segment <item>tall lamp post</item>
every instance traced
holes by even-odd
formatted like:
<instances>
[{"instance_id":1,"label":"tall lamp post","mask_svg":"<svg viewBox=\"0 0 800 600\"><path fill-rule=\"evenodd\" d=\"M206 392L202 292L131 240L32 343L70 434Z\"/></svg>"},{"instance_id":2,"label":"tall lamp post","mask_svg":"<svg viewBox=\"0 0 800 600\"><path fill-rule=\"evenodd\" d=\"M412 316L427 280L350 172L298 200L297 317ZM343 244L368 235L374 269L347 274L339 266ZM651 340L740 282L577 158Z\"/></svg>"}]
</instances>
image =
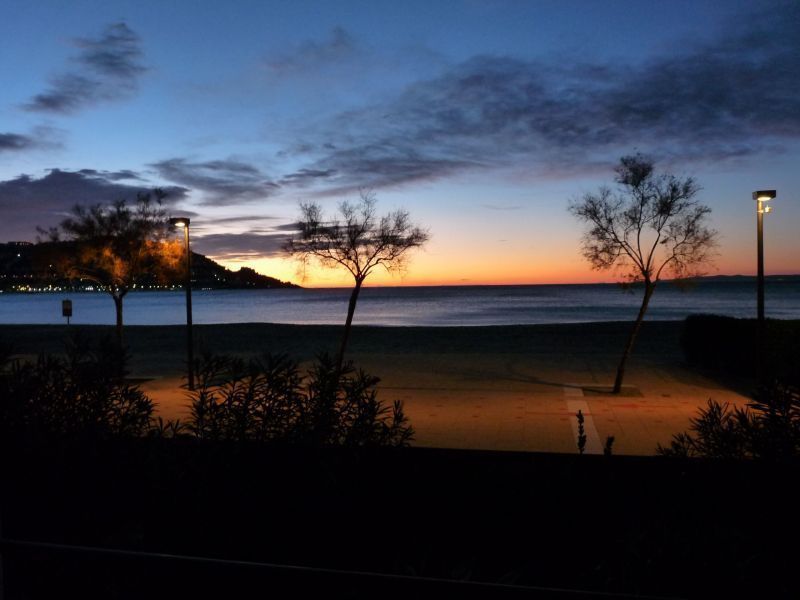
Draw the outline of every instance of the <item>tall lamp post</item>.
<instances>
[{"instance_id":1,"label":"tall lamp post","mask_svg":"<svg viewBox=\"0 0 800 600\"><path fill-rule=\"evenodd\" d=\"M763 217L765 213L770 213L773 208L766 203L776 197L776 190L761 190L753 192L752 197L757 203L757 263L758 272L757 311L758 325L759 329L763 329L765 320L764 295L764 261L763 238Z\"/></svg>"},{"instance_id":2,"label":"tall lamp post","mask_svg":"<svg viewBox=\"0 0 800 600\"><path fill-rule=\"evenodd\" d=\"M185 280L186 302L187 342L188 378L188 390L194 390L194 371L193 348L192 317L191 282L191 257L189 231L190 221L189 217L182 217L178 218L169 218L170 225L184 229L184 239L186 255L186 267Z\"/></svg>"},{"instance_id":3,"label":"tall lamp post","mask_svg":"<svg viewBox=\"0 0 800 600\"><path fill-rule=\"evenodd\" d=\"M757 281L757 318L756 341L756 373L758 381L763 382L765 375L764 371L765 363L765 313L764 290L765 286L764 277L763 225L763 218L764 214L771 212L772 208L766 203L776 197L776 190L761 190L753 192L752 196L757 204L757 268L758 272Z\"/></svg>"}]
</instances>

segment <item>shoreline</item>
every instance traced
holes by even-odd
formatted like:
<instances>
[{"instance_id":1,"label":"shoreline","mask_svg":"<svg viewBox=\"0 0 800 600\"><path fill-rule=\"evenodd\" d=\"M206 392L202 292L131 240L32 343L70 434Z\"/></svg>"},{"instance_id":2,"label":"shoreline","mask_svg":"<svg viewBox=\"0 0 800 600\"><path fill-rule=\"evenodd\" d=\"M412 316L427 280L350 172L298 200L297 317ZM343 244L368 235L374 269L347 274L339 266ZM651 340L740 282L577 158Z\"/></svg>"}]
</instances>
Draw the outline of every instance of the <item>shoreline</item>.
<instances>
[{"instance_id":1,"label":"shoreline","mask_svg":"<svg viewBox=\"0 0 800 600\"><path fill-rule=\"evenodd\" d=\"M578 281L574 282L505 283L457 283L393 285L371 285L366 282L362 289L415 289L448 288L516 288L531 287L596 286L639 287L643 283L637 282L632 284L618 281ZM669 285L681 285L685 283L692 285L727 283L739 284L744 283L757 283L757 275L741 274L728 274L696 277L687 279L663 279L658 283ZM255 287L251 286L231 287L193 287L192 291L249 291L316 290L320 291L331 290L351 290L353 285L327 286L308 286L292 283L287 286L273 286ZM58 289L24 290L0 289L0 294L46 294L69 293L91 293L106 294L104 291L81 289ZM765 283L800 283L800 273L765 274ZM128 293L155 292L184 292L183 285L168 287L157 287L153 289L133 289Z\"/></svg>"},{"instance_id":2,"label":"shoreline","mask_svg":"<svg viewBox=\"0 0 800 600\"><path fill-rule=\"evenodd\" d=\"M632 321L608 321L503 325L452 325L430 326L408 325L353 325L348 353L356 355L377 350L425 353L463 351L489 353L552 353L556 344L559 350L599 353L614 353L621 349L616 343L623 341L633 323ZM197 347L218 353L275 352L299 353L302 359L330 346L331 351L337 348L343 325L243 322L239 323L195 324L193 330ZM76 324L0 324L0 340L10 340L20 354L61 351L64 341L71 335L86 335L95 340L114 336L114 325ZM185 324L163 325L124 325L124 342L133 354L160 353L185 350ZM673 355L680 350L677 346L684 320L645 320L638 350L649 354L665 352Z\"/></svg>"},{"instance_id":3,"label":"shoreline","mask_svg":"<svg viewBox=\"0 0 800 600\"><path fill-rule=\"evenodd\" d=\"M740 406L750 400L740 392L746 384L708 377L685 366L680 343L683 321L645 321L627 369L624 393L618 396L593 391L610 385L632 321L502 326L426 327L354 326L347 356L357 367L381 378L378 397L387 404L400 399L417 434L414 446L522 451L575 452L575 412L583 410L590 435L589 452L599 452L607 435L615 436L615 454L653 454L658 443L668 444L673 434L686 430L690 421L710 398ZM198 357L205 351L254 357L266 351L286 353L306 367L319 351L336 352L342 325L223 324L194 326ZM140 386L158 403L160 416L185 419L189 398L181 385L185 367L185 325L137 326L125 326L125 339L131 355L130 377L145 380ZM112 326L40 325L0 325L0 341L13 343L16 352L31 359L39 352L62 352L65 336L80 330L96 339L103 335L114 335Z\"/></svg>"}]
</instances>

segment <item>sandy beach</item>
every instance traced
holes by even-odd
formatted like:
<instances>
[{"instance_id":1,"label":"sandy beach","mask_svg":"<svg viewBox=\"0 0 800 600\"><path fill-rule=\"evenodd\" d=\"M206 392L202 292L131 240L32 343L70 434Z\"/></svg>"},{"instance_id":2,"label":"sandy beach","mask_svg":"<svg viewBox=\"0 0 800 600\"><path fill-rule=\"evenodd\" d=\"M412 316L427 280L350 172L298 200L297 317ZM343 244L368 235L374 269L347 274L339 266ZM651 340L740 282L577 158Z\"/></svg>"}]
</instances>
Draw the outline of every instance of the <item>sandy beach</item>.
<instances>
[{"instance_id":1,"label":"sandy beach","mask_svg":"<svg viewBox=\"0 0 800 600\"><path fill-rule=\"evenodd\" d=\"M579 408L586 417L587 452L598 453L606 437L613 434L615 454L653 454L658 443L667 444L673 434L686 429L690 418L710 399L744 405L746 384L707 377L686 367L680 345L681 322L646 322L627 370L624 393L616 397L602 391L611 384L630 323L608 323L485 327L354 327L348 356L359 367L381 378L380 397L386 402L401 399L416 433L414 446L560 452L576 452L576 415ZM131 353L130 372L158 404L159 415L178 419L186 414L187 394L181 387L185 361L185 328L181 326L128 326L124 336ZM248 356L266 352L284 352L306 363L321 351L335 351L341 327L250 323L246 324L194 326L198 351ZM22 357L32 357L41 352L62 352L65 337L79 330L92 336L111 335L112 328L99 326L0 325L0 339Z\"/></svg>"}]
</instances>

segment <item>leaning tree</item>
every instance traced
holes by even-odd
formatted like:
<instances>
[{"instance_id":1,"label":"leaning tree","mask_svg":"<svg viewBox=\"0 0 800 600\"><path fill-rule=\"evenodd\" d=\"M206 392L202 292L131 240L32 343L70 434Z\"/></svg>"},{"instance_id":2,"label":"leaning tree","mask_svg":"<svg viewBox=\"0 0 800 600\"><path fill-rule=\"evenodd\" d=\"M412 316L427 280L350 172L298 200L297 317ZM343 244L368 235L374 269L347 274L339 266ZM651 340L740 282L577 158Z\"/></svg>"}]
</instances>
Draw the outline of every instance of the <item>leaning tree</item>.
<instances>
[{"instance_id":1,"label":"leaning tree","mask_svg":"<svg viewBox=\"0 0 800 600\"><path fill-rule=\"evenodd\" d=\"M60 242L51 245L54 263L62 276L91 282L97 288L109 294L113 299L116 311L116 330L118 342L122 343L123 311L123 299L138 281L165 281L174 276L182 254L181 243L167 240L168 220L162 202L167 194L156 188L152 193L139 193L132 207L122 199L108 206L100 204L90 206L76 205L72 210L72 215L53 228L45 232L51 242Z\"/></svg>"},{"instance_id":2,"label":"leaning tree","mask_svg":"<svg viewBox=\"0 0 800 600\"><path fill-rule=\"evenodd\" d=\"M354 204L346 201L339 204L339 216L326 220L318 203L301 203L301 215L299 223L299 233L288 240L284 248L288 254L299 258L304 265L313 260L325 267L346 269L354 278L354 287L350 296L345 326L337 358L337 371L341 372L346 347L359 294L365 280L374 269L381 267L390 272L400 271L405 267L408 251L421 246L429 240L429 232L412 224L407 211L397 210L379 218L375 214L376 195L370 191L362 191L358 202Z\"/></svg>"},{"instance_id":3,"label":"leaning tree","mask_svg":"<svg viewBox=\"0 0 800 600\"><path fill-rule=\"evenodd\" d=\"M587 226L582 242L582 253L594 268L600 270L617 269L624 284L641 283L644 288L642 302L635 322L630 332L618 366L613 391L618 394L621 390L626 364L639 332L651 298L659 281L667 276L678 280L700 275L704 266L711 263L718 233L705 224L711 209L694 199L700 188L691 176L683 179L667 173L656 174L653 161L638 154L622 157L616 169L617 190L603 187L596 193L589 193L570 203L569 211Z\"/></svg>"}]
</instances>

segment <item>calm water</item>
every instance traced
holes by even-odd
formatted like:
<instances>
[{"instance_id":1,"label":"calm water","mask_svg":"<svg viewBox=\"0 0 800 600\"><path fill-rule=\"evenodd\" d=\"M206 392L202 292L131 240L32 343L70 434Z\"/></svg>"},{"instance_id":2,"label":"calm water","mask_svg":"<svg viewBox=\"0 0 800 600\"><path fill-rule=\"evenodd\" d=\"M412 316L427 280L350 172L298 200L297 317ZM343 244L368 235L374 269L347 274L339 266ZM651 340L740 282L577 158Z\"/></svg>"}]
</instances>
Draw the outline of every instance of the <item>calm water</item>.
<instances>
[{"instance_id":1,"label":"calm water","mask_svg":"<svg viewBox=\"0 0 800 600\"><path fill-rule=\"evenodd\" d=\"M641 291L625 292L615 285L564 285L367 288L362 290L354 321L358 324L443 326L563 323L628 320L634 319L641 299ZM195 323L265 322L309 324L341 324L345 318L349 293L347 289L304 289L300 290L234 290L198 291L193 293L193 315ZM756 312L755 282L703 282L684 292L669 284L662 284L652 299L648 315L650 320L680 320L692 313L711 313L741 317L754 317ZM114 309L111 297L100 293L57 293L19 294L1 293L0 298L0 323L62 323L61 300L69 297L73 302L73 324L114 324ZM131 292L125 299L125 324L180 324L186 322L183 292ZM800 281L767 282L766 313L771 318L800 318Z\"/></svg>"}]
</instances>

